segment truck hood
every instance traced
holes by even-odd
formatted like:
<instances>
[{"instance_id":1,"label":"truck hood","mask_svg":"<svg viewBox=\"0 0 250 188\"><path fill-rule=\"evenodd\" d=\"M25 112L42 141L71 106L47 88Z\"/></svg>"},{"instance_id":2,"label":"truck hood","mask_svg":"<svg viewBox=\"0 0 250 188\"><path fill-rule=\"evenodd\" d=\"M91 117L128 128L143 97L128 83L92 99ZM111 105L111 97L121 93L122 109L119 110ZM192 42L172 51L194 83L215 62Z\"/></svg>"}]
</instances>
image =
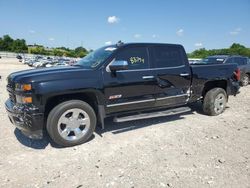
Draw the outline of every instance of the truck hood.
<instances>
[{"instance_id":1,"label":"truck hood","mask_svg":"<svg viewBox=\"0 0 250 188\"><path fill-rule=\"evenodd\" d=\"M91 70L76 66L67 66L63 67L64 66L60 67L45 68L37 69L27 70L11 73L8 77L8 82L23 83L31 83L42 82L47 81L45 82L59 80L77 79L82 78L80 79L87 78L91 78L89 79L96 77L96 74L93 72L97 72L99 70Z\"/></svg>"}]
</instances>

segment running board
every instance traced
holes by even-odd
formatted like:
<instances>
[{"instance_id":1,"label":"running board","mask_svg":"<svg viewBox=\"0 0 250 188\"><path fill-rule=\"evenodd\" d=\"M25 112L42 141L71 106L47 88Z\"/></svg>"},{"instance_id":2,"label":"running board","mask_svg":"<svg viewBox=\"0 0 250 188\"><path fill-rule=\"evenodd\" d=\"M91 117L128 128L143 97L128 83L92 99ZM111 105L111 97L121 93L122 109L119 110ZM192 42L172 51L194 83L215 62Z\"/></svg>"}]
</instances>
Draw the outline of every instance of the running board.
<instances>
[{"instance_id":1,"label":"running board","mask_svg":"<svg viewBox=\"0 0 250 188\"><path fill-rule=\"evenodd\" d=\"M134 115L119 117L115 117L113 120L113 121L118 123L123 122L137 120L143 119L147 119L157 117L161 117L166 116L179 114L187 112L189 112L192 110L188 107L177 107L179 108L175 108L162 111L150 112L146 113L142 113Z\"/></svg>"}]
</instances>

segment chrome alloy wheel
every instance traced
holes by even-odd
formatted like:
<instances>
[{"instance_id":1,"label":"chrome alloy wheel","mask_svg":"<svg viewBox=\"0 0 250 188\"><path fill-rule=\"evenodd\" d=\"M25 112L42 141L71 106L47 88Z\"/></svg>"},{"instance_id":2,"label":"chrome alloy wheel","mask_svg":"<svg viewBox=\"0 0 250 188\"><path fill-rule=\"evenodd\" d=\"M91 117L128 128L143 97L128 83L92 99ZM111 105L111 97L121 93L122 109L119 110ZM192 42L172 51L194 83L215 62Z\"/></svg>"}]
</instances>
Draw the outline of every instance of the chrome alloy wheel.
<instances>
[{"instance_id":1,"label":"chrome alloy wheel","mask_svg":"<svg viewBox=\"0 0 250 188\"><path fill-rule=\"evenodd\" d=\"M57 127L58 127L58 131L61 137L66 140L71 141L78 140L82 138L87 133L90 128L90 118L88 114L83 110L78 108L74 108L64 112L59 119Z\"/></svg>"},{"instance_id":2,"label":"chrome alloy wheel","mask_svg":"<svg viewBox=\"0 0 250 188\"><path fill-rule=\"evenodd\" d=\"M214 109L217 114L218 114L222 113L225 108L226 102L226 98L224 94L221 93L217 95L215 99L214 105Z\"/></svg>"},{"instance_id":3,"label":"chrome alloy wheel","mask_svg":"<svg viewBox=\"0 0 250 188\"><path fill-rule=\"evenodd\" d=\"M248 76L244 76L242 79L242 84L243 86L247 86L249 83L249 77Z\"/></svg>"}]
</instances>

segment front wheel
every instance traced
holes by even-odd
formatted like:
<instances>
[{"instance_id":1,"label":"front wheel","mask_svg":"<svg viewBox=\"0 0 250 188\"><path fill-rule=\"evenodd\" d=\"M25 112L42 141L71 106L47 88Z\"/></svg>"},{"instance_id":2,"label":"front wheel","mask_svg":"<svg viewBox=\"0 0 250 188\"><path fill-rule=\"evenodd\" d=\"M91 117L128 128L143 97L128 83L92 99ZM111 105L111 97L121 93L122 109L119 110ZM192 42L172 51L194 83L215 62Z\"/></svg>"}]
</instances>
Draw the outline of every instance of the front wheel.
<instances>
[{"instance_id":1,"label":"front wheel","mask_svg":"<svg viewBox=\"0 0 250 188\"><path fill-rule=\"evenodd\" d=\"M78 100L71 100L62 103L53 108L48 117L47 121L47 125L46 125L48 133L54 142L62 146L72 146L84 143L89 139L95 129L96 125L96 116L94 111L92 107L88 103Z\"/></svg>"},{"instance_id":2,"label":"front wheel","mask_svg":"<svg viewBox=\"0 0 250 188\"><path fill-rule=\"evenodd\" d=\"M224 89L220 88L214 88L210 90L209 90L206 94L203 101L203 109L204 113L211 116L215 116L220 114L223 113L226 107L227 101L227 95Z\"/></svg>"}]
</instances>

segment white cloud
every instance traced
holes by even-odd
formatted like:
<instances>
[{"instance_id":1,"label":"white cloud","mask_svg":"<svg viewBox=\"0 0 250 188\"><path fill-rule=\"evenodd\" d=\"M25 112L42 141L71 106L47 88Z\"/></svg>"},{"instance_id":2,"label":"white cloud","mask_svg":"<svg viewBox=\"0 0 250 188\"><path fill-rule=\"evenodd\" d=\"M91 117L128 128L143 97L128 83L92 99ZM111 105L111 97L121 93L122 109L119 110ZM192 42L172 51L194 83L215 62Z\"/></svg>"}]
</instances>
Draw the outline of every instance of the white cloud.
<instances>
[{"instance_id":1,"label":"white cloud","mask_svg":"<svg viewBox=\"0 0 250 188\"><path fill-rule=\"evenodd\" d=\"M242 30L242 28L238 28L234 29L234 30L229 32L231 36L232 35L238 35Z\"/></svg>"},{"instance_id":2,"label":"white cloud","mask_svg":"<svg viewBox=\"0 0 250 188\"><path fill-rule=\"evenodd\" d=\"M56 38L51 37L47 40L52 41L56 40L54 39Z\"/></svg>"},{"instance_id":3,"label":"white cloud","mask_svg":"<svg viewBox=\"0 0 250 188\"><path fill-rule=\"evenodd\" d=\"M30 30L28 32L31 34L37 33L33 30Z\"/></svg>"},{"instance_id":4,"label":"white cloud","mask_svg":"<svg viewBox=\"0 0 250 188\"><path fill-rule=\"evenodd\" d=\"M180 29L175 33L179 36L183 36L184 32L184 30L183 29Z\"/></svg>"},{"instance_id":5,"label":"white cloud","mask_svg":"<svg viewBox=\"0 0 250 188\"><path fill-rule=\"evenodd\" d=\"M113 24L117 23L121 20L117 17L115 16L109 16L107 21L109 22L107 23Z\"/></svg>"},{"instance_id":6,"label":"white cloud","mask_svg":"<svg viewBox=\"0 0 250 188\"><path fill-rule=\"evenodd\" d=\"M230 34L231 35L238 35L239 32L235 31L231 31Z\"/></svg>"},{"instance_id":7,"label":"white cloud","mask_svg":"<svg viewBox=\"0 0 250 188\"><path fill-rule=\"evenodd\" d=\"M197 47L202 47L204 45L200 42L193 44Z\"/></svg>"},{"instance_id":8,"label":"white cloud","mask_svg":"<svg viewBox=\"0 0 250 188\"><path fill-rule=\"evenodd\" d=\"M105 45L111 45L112 43L112 41L109 41L105 42Z\"/></svg>"},{"instance_id":9,"label":"white cloud","mask_svg":"<svg viewBox=\"0 0 250 188\"><path fill-rule=\"evenodd\" d=\"M141 38L141 34L136 34L135 33L134 38L138 38L136 39Z\"/></svg>"},{"instance_id":10,"label":"white cloud","mask_svg":"<svg viewBox=\"0 0 250 188\"><path fill-rule=\"evenodd\" d=\"M158 38L159 36L155 34L154 35L153 33L152 38Z\"/></svg>"}]
</instances>

